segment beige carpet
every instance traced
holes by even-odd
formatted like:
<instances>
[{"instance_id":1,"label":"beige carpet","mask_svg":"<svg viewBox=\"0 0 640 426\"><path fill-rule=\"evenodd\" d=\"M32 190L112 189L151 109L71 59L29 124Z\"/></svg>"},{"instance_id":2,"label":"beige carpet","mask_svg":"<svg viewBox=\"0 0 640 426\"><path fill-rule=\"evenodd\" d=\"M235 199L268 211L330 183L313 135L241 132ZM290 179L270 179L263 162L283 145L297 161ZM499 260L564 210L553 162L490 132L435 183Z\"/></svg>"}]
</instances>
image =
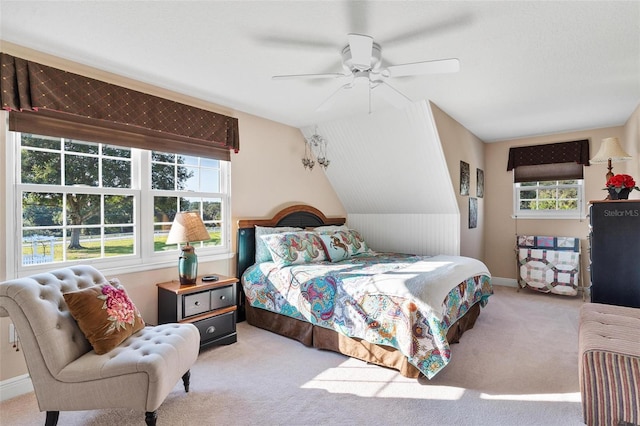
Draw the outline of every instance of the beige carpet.
<instances>
[{"instance_id":1,"label":"beige carpet","mask_svg":"<svg viewBox=\"0 0 640 426\"><path fill-rule=\"evenodd\" d=\"M407 379L391 370L366 364L334 353L308 348L295 341L240 323L237 344L204 350L192 370L191 393L185 394L181 385L177 385L158 411L158 425L410 425L582 425L582 420L577 371L577 321L581 298L546 295L504 287L495 287L495 292L473 328L452 349L452 362L433 379ZM59 425L117 425L144 424L144 413L128 410L100 410L83 412L61 412ZM28 394L0 404L0 422L3 426L44 424L44 413L39 413L34 395Z\"/></svg>"}]
</instances>

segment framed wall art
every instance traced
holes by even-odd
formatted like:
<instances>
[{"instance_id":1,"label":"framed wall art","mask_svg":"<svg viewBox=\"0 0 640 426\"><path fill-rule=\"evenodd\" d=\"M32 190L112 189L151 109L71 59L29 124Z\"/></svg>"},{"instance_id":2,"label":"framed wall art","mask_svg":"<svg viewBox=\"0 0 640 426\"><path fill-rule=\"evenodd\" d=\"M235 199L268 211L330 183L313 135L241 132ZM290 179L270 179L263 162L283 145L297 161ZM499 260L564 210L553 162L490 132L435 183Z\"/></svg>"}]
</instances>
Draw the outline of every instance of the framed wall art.
<instances>
[{"instance_id":1,"label":"framed wall art","mask_svg":"<svg viewBox=\"0 0 640 426\"><path fill-rule=\"evenodd\" d=\"M476 196L479 198L483 198L484 194L484 172L483 170L478 168L479 169L476 169L477 178L476 183L477 181Z\"/></svg>"},{"instance_id":2,"label":"framed wall art","mask_svg":"<svg viewBox=\"0 0 640 426\"><path fill-rule=\"evenodd\" d=\"M470 168L469 164L463 161L460 161L460 195L469 195L470 179Z\"/></svg>"},{"instance_id":3,"label":"framed wall art","mask_svg":"<svg viewBox=\"0 0 640 426\"><path fill-rule=\"evenodd\" d=\"M477 198L471 197L469 199L469 229L475 228L477 227L478 211L478 202Z\"/></svg>"}]
</instances>

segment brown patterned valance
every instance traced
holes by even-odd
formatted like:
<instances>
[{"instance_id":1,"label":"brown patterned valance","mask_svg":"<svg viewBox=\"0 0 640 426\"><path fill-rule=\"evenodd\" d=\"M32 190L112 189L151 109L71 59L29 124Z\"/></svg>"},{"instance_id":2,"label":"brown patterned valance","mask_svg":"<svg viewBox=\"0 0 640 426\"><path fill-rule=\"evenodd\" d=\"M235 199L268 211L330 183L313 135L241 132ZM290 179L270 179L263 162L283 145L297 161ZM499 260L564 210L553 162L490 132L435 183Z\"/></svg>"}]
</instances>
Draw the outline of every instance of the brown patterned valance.
<instances>
[{"instance_id":1,"label":"brown patterned valance","mask_svg":"<svg viewBox=\"0 0 640 426\"><path fill-rule=\"evenodd\" d=\"M4 53L0 53L1 72L0 91L2 108L11 111L31 111L26 114L40 115L32 112L45 112L48 117L58 120L75 122L107 129L111 128L120 132L143 133L147 139L156 138L175 148L185 145L190 154L196 151L201 155L220 158L222 148L227 151L225 156L229 157L229 150L239 151L238 119L227 116L72 73L15 57Z\"/></svg>"},{"instance_id":2,"label":"brown patterned valance","mask_svg":"<svg viewBox=\"0 0 640 426\"><path fill-rule=\"evenodd\" d=\"M567 163L577 163L585 166L589 166L589 140L578 140L576 141L519 147L513 147L509 149L508 171L520 166Z\"/></svg>"},{"instance_id":3,"label":"brown patterned valance","mask_svg":"<svg viewBox=\"0 0 640 426\"><path fill-rule=\"evenodd\" d=\"M566 180L583 179L583 166L589 166L589 141L584 139L576 141L510 148L508 166L507 171L514 170L514 182L525 182L559 180Z\"/></svg>"}]
</instances>

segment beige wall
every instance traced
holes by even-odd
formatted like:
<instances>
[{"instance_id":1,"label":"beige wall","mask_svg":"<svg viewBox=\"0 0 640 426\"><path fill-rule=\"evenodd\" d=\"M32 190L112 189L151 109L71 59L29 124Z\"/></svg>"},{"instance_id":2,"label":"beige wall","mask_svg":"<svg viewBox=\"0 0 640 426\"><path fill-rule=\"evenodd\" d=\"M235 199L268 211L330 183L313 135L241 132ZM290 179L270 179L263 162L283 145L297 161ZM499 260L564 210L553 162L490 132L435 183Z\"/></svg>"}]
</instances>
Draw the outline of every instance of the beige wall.
<instances>
[{"instance_id":1,"label":"beige wall","mask_svg":"<svg viewBox=\"0 0 640 426\"><path fill-rule=\"evenodd\" d=\"M514 244L516 234L531 235L574 236L581 238L583 278L588 279L587 268L587 241L589 230L588 219L539 220L521 219L516 220L512 218L513 210L513 181L512 172L507 171L508 152L510 147L531 145L585 139L590 139L590 155L593 156L599 149L602 139L609 137L618 137L627 150L632 141L625 139L625 127L615 127L611 128L596 129L485 144L486 169L485 174L486 209L485 258L488 267L494 277L516 279ZM586 201L604 199L607 193L603 190L607 171L606 164L594 164L584 169ZM613 163L613 173L631 173L632 161ZM639 192L633 192L631 198L638 197ZM585 209L588 213L588 204Z\"/></svg>"},{"instance_id":2,"label":"beige wall","mask_svg":"<svg viewBox=\"0 0 640 426\"><path fill-rule=\"evenodd\" d=\"M482 241L485 232L486 214L486 188L487 172L485 166L485 144L472 133L438 107L432 103L432 109L438 132L443 148L457 201L460 213L460 255L476 258L481 260L485 259L485 246ZM460 160L468 163L470 167L470 183L469 196L460 196ZM468 223L469 217L469 197L478 198L478 219L476 228L469 229ZM476 169L485 170L485 196L481 198L477 197L476 186Z\"/></svg>"},{"instance_id":3,"label":"beige wall","mask_svg":"<svg viewBox=\"0 0 640 426\"><path fill-rule=\"evenodd\" d=\"M7 53L138 90L237 117L239 121L240 152L232 155L232 233L235 237L237 219L249 217L270 217L283 207L298 203L310 204L320 209L326 216L346 216L345 211L321 169L315 169L311 172L304 170L300 161L305 151L301 132L297 129L253 116L231 110L89 68L66 62L11 45L3 44L2 50ZM154 323L157 319L157 290L155 284L174 277L177 273L174 267L157 270L118 275L136 305L147 322ZM21 352L16 352L8 342L9 319L3 318L0 322L0 381L28 373ZM235 258L223 261L200 263L199 272L235 275ZM0 127L0 164L5 164L4 139L4 127ZM5 200L6 185L4 173L0 173L0 197ZM0 226L6 227L5 209L0 208ZM0 265L0 281L7 279L4 261ZM0 244L0 258L5 260L5 244ZM4 126L7 113L0 113Z\"/></svg>"}]
</instances>

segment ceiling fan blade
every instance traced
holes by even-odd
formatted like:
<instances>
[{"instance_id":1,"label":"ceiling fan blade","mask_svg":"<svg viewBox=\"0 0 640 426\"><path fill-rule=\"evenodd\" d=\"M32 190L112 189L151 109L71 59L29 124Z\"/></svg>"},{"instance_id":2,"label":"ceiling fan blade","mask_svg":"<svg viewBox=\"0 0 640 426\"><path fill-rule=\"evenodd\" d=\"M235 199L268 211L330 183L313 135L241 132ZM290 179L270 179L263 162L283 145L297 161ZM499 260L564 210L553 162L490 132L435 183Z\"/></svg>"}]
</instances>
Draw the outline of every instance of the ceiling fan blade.
<instances>
[{"instance_id":1,"label":"ceiling fan blade","mask_svg":"<svg viewBox=\"0 0 640 426\"><path fill-rule=\"evenodd\" d=\"M336 90L317 107L316 111L320 112L321 111L325 111L329 110L331 106L335 103L338 97L338 94L344 91L353 87L353 81L340 86L337 90Z\"/></svg>"},{"instance_id":2,"label":"ceiling fan blade","mask_svg":"<svg viewBox=\"0 0 640 426\"><path fill-rule=\"evenodd\" d=\"M373 38L369 36L351 33L352 34L348 34L348 38L351 54L353 66L359 69L366 70L370 68L371 66L373 43Z\"/></svg>"},{"instance_id":3,"label":"ceiling fan blade","mask_svg":"<svg viewBox=\"0 0 640 426\"><path fill-rule=\"evenodd\" d=\"M300 74L284 75L280 75L272 76L272 80L296 79L316 79L335 78L339 78L349 76L342 73L319 73L317 74Z\"/></svg>"},{"instance_id":4,"label":"ceiling fan blade","mask_svg":"<svg viewBox=\"0 0 640 426\"><path fill-rule=\"evenodd\" d=\"M371 89L376 94L381 96L385 100L392 105L397 108L404 108L412 102L408 97L384 81L373 81Z\"/></svg>"},{"instance_id":5,"label":"ceiling fan blade","mask_svg":"<svg viewBox=\"0 0 640 426\"><path fill-rule=\"evenodd\" d=\"M427 74L442 73L449 73L458 72L460 69L460 61L456 58L449 59L418 62L414 63L402 64L387 67L382 73L383 76L388 77L397 77Z\"/></svg>"}]
</instances>

